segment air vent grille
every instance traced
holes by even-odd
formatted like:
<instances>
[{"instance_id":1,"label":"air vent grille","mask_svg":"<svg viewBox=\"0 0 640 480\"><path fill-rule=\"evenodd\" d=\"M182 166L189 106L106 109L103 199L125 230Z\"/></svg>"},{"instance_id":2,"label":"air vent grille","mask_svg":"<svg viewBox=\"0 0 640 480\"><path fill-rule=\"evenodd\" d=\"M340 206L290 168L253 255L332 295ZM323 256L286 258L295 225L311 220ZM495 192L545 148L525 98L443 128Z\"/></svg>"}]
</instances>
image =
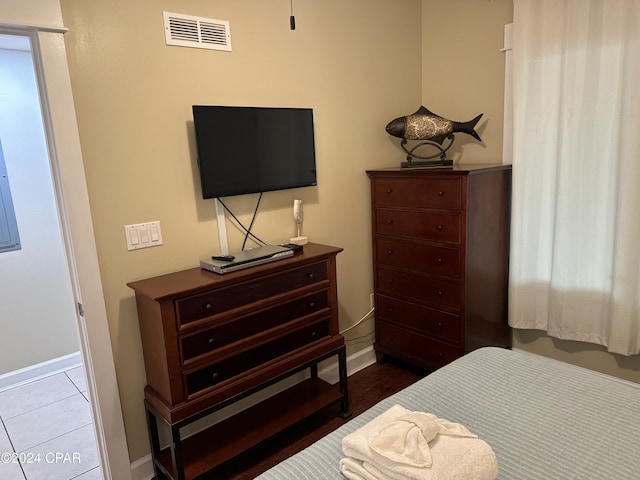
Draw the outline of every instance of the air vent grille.
<instances>
[{"instance_id":1,"label":"air vent grille","mask_svg":"<svg viewBox=\"0 0 640 480\"><path fill-rule=\"evenodd\" d=\"M166 44L170 45L188 47L231 51L231 41L230 30L228 21L205 18L167 12L163 12L164 17L165 35Z\"/></svg>"}]
</instances>

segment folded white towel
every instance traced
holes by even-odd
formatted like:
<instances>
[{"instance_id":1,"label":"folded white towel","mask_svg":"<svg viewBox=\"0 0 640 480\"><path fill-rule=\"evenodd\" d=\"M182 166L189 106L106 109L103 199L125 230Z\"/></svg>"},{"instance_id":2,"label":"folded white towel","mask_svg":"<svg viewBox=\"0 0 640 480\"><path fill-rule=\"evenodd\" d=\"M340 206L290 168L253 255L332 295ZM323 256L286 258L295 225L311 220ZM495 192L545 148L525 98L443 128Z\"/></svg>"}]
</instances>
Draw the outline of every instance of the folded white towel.
<instances>
[{"instance_id":1,"label":"folded white towel","mask_svg":"<svg viewBox=\"0 0 640 480\"><path fill-rule=\"evenodd\" d=\"M438 435L444 435L473 438L477 438L477 436L468 431L464 426L441 419L431 414L420 412L409 412L408 414L402 415L391 421L387 426L376 433L372 433L369 438L369 445L372 450L385 458L395 462L416 467L432 467L432 460L429 444Z\"/></svg>"},{"instance_id":2,"label":"folded white towel","mask_svg":"<svg viewBox=\"0 0 640 480\"><path fill-rule=\"evenodd\" d=\"M340 460L339 466L341 473L350 480L392 480L382 473L375 470L371 471L364 468L364 462L350 457L347 457Z\"/></svg>"},{"instance_id":3,"label":"folded white towel","mask_svg":"<svg viewBox=\"0 0 640 480\"><path fill-rule=\"evenodd\" d=\"M359 429L344 437L342 444L345 455L361 462L359 466L376 478L380 477L401 480L411 479L418 480L438 479L443 480L492 480L497 477L498 469L497 460L490 446L467 430L464 426L439 419L430 414L409 411L399 405L395 405Z\"/></svg>"}]
</instances>

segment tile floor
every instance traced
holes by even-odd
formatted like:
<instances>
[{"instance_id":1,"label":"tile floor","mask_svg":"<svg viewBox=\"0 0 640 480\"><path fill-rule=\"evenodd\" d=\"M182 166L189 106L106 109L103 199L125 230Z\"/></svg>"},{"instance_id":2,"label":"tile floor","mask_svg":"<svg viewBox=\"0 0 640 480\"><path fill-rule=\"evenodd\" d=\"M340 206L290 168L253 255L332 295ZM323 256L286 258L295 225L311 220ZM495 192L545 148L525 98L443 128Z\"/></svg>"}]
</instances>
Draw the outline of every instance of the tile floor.
<instances>
[{"instance_id":1,"label":"tile floor","mask_svg":"<svg viewBox=\"0 0 640 480\"><path fill-rule=\"evenodd\" d=\"M0 392L0 480L102 480L95 439L83 368L81 366Z\"/></svg>"}]
</instances>

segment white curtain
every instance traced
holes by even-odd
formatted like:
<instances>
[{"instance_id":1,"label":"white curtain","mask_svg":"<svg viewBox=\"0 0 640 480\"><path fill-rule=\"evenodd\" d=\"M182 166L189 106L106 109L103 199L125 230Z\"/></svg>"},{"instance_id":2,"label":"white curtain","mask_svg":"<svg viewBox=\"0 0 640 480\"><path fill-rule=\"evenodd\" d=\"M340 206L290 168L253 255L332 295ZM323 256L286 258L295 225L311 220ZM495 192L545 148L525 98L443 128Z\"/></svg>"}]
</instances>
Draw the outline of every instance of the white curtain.
<instances>
[{"instance_id":1,"label":"white curtain","mask_svg":"<svg viewBox=\"0 0 640 480\"><path fill-rule=\"evenodd\" d=\"M544 330L554 337L606 345L610 352L628 355L640 353L640 0L514 0L513 51L513 114L514 124L512 233L510 287L510 325L515 328Z\"/></svg>"}]
</instances>

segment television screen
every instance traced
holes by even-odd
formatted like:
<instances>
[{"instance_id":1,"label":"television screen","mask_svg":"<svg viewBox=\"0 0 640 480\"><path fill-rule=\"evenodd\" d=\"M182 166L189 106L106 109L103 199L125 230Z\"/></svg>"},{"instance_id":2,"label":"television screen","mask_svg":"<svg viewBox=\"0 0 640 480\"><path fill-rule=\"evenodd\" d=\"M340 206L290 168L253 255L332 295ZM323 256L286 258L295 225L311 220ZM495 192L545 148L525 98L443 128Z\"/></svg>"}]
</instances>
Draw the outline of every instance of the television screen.
<instances>
[{"instance_id":1,"label":"television screen","mask_svg":"<svg viewBox=\"0 0 640 480\"><path fill-rule=\"evenodd\" d=\"M316 185L315 148L314 143L313 110L308 108L286 108L211 106L193 105L193 111L199 167L203 198L214 198Z\"/></svg>"}]
</instances>

